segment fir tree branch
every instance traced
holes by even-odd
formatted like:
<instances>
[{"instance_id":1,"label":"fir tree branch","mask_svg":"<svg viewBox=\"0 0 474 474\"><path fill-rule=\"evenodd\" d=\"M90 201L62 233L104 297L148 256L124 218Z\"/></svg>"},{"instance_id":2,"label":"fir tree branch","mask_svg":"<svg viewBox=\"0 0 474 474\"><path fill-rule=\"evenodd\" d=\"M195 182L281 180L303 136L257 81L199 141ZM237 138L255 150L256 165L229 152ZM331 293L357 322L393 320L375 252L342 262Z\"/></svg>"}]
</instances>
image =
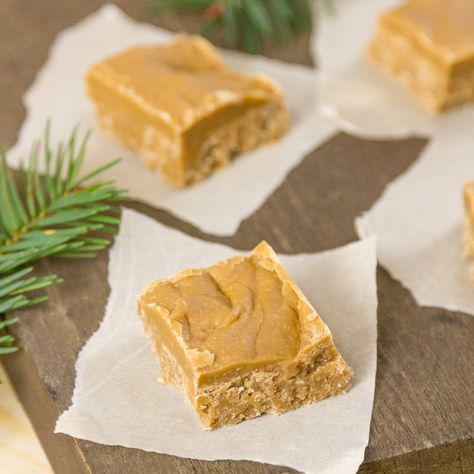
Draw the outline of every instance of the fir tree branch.
<instances>
[{"instance_id":1,"label":"fir tree branch","mask_svg":"<svg viewBox=\"0 0 474 474\"><path fill-rule=\"evenodd\" d=\"M81 178L81 169L84 161L89 133L79 142L77 129L73 130L69 139L65 145L60 144L54 152L50 145L50 127L48 122L42 143L38 142L32 148L27 167L20 167L20 186L16 184L7 164L5 153L0 151L0 315L41 303L47 300L46 295L31 296L31 293L63 281L55 275L38 277L29 275L33 270L30 264L44 257L91 258L111 243L103 234L115 233L120 221L116 202L127 199L125 190L116 187L114 181L90 183L107 169L115 165L119 160L112 161ZM16 351L14 341L8 330L17 320L3 317L0 321L0 355ZM39 174L39 160L44 162L44 177Z\"/></svg>"},{"instance_id":2,"label":"fir tree branch","mask_svg":"<svg viewBox=\"0 0 474 474\"><path fill-rule=\"evenodd\" d=\"M8 327L18 322L18 318L13 318L9 319L4 319L0 320L0 356L14 352L19 349L13 345L14 341L13 337L9 334L7 332Z\"/></svg>"},{"instance_id":3,"label":"fir tree branch","mask_svg":"<svg viewBox=\"0 0 474 474\"><path fill-rule=\"evenodd\" d=\"M226 46L234 48L242 48L251 53L261 52L263 40L268 40L281 44L287 44L297 35L310 30L312 21L312 0L152 0L152 7L163 10L202 12L210 19L201 32L203 35L211 38L222 32ZM319 0L325 7L332 0Z\"/></svg>"}]
</instances>

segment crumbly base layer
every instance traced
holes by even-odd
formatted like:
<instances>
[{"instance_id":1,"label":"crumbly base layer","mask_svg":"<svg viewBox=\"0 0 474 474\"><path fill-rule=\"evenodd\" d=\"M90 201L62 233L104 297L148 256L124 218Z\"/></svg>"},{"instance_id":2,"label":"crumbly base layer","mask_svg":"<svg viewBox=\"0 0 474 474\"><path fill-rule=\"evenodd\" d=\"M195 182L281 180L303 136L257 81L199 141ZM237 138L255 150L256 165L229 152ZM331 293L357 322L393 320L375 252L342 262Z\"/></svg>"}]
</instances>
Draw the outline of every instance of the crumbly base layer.
<instances>
[{"instance_id":1,"label":"crumbly base layer","mask_svg":"<svg viewBox=\"0 0 474 474\"><path fill-rule=\"evenodd\" d=\"M432 113L438 113L451 106L469 101L474 98L474 69L458 75L451 73L450 69L431 57L408 37L387 27L379 26L377 34L368 51L369 55L373 60L381 65L390 73L402 81L409 90L415 94L425 108Z\"/></svg>"},{"instance_id":2,"label":"crumbly base layer","mask_svg":"<svg viewBox=\"0 0 474 474\"><path fill-rule=\"evenodd\" d=\"M470 258L474 258L474 182L466 182L464 186L463 195L465 214L464 239L465 243L464 252L464 256Z\"/></svg>"},{"instance_id":3,"label":"crumbly base layer","mask_svg":"<svg viewBox=\"0 0 474 474\"><path fill-rule=\"evenodd\" d=\"M465 217L464 234L464 257L471 260L471 278L474 283L474 228L471 217Z\"/></svg>"},{"instance_id":4,"label":"crumbly base layer","mask_svg":"<svg viewBox=\"0 0 474 474\"><path fill-rule=\"evenodd\" d=\"M213 429L227 425L236 424L247 419L254 418L266 413L279 415L307 404L313 403L348 391L351 374L341 357L324 365L311 368L311 372L304 376L300 375L283 380L278 369L258 371L253 372L242 380L236 379L223 385L201 391L197 399L197 411L202 421L208 428Z\"/></svg>"},{"instance_id":5,"label":"crumbly base layer","mask_svg":"<svg viewBox=\"0 0 474 474\"><path fill-rule=\"evenodd\" d=\"M474 282L474 182L466 182L464 188L464 192L463 194L465 211L464 232L464 257L469 259L473 262L471 266L471 277Z\"/></svg>"},{"instance_id":6,"label":"crumbly base layer","mask_svg":"<svg viewBox=\"0 0 474 474\"><path fill-rule=\"evenodd\" d=\"M464 103L474 100L474 60L472 63L472 68L458 74L454 74L454 75L449 86L448 96L446 102L446 107L449 107L453 105Z\"/></svg>"},{"instance_id":7,"label":"crumbly base layer","mask_svg":"<svg viewBox=\"0 0 474 474\"><path fill-rule=\"evenodd\" d=\"M185 170L185 186L201 181L218 169L227 165L239 154L250 151L262 145L267 144L279 138L287 131L289 125L287 113L278 103L268 103L263 105L249 109L237 119L222 125L215 132L202 142L193 166Z\"/></svg>"},{"instance_id":8,"label":"crumbly base layer","mask_svg":"<svg viewBox=\"0 0 474 474\"><path fill-rule=\"evenodd\" d=\"M332 342L300 361L289 371L286 366L272 365L251 371L242 376L238 375L200 387L196 394L192 394L183 384L185 377L172 355L162 346L155 345L155 351L158 356L160 367L160 377L162 382L181 389L185 393L206 429L216 429L226 425L230 425L268 413L278 415L308 404L316 402L332 396L344 393L349 389L352 373Z\"/></svg>"},{"instance_id":9,"label":"crumbly base layer","mask_svg":"<svg viewBox=\"0 0 474 474\"><path fill-rule=\"evenodd\" d=\"M464 230L464 256L467 258L474 258L474 228L472 220L468 215L465 219Z\"/></svg>"}]
</instances>

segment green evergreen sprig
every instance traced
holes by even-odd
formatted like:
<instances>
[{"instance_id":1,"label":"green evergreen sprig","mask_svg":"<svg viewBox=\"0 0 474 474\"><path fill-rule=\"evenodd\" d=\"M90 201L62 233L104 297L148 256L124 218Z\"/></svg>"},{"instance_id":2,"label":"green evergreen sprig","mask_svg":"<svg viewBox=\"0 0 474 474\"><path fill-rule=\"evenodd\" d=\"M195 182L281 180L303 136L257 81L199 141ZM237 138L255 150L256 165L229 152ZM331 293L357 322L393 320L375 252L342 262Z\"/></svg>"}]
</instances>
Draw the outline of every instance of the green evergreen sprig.
<instances>
[{"instance_id":1,"label":"green evergreen sprig","mask_svg":"<svg viewBox=\"0 0 474 474\"><path fill-rule=\"evenodd\" d=\"M265 38L280 44L287 44L297 35L310 30L312 22L312 0L153 0L152 4L155 8L177 11L196 11L205 13L209 20L202 30L203 35L211 38L222 32L226 46L234 48L241 48L253 54L260 52ZM320 0L324 5L328 0Z\"/></svg>"},{"instance_id":2,"label":"green evergreen sprig","mask_svg":"<svg viewBox=\"0 0 474 474\"><path fill-rule=\"evenodd\" d=\"M48 122L43 141L34 144L26 167L20 167L20 181L16 183L7 165L7 160L4 152L0 152L0 316L0 355L16 351L13 338L8 332L9 327L17 322L17 318L5 319L5 314L47 301L47 295L32 296L31 293L62 281L57 275L31 276L33 262L45 257L82 258L91 258L111 243L106 234L116 233L120 220L119 209L113 204L127 198L126 191L116 187L114 181L92 183L100 174L116 164L120 160L114 160L81 177L81 170L84 162L89 132L79 141L77 128L73 130L67 142L59 145L54 152L50 144L50 127ZM44 162L44 176L40 176L39 160Z\"/></svg>"}]
</instances>

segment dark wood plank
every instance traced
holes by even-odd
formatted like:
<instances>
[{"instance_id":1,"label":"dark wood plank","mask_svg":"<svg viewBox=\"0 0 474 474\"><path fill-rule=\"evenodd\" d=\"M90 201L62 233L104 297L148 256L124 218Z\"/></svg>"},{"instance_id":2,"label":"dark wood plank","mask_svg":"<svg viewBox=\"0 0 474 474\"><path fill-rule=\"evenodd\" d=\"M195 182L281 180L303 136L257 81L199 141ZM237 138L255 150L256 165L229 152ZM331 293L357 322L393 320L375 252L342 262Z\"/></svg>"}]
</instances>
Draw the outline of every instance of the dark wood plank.
<instances>
[{"instance_id":1,"label":"dark wood plank","mask_svg":"<svg viewBox=\"0 0 474 474\"><path fill-rule=\"evenodd\" d=\"M474 449L472 449L472 443L468 441L461 441L446 445L417 451L404 455L391 458L381 461L364 463L359 470L359 474L367 474L377 472L383 472L383 474L421 474L468 474L474 472Z\"/></svg>"},{"instance_id":2,"label":"dark wood plank","mask_svg":"<svg viewBox=\"0 0 474 474\"><path fill-rule=\"evenodd\" d=\"M474 412L472 408L474 353L474 317L438 309L418 307L409 293L379 268L379 330L376 393L370 440L361 472L433 472L446 473L471 472L474 444ZM4 359L4 363L55 468L58 473L126 473L163 472L247 473L288 472L288 469L248 462L202 462L118 447L108 447L52 433L57 415L69 405L74 383L74 363L79 350L100 323L109 290L106 277L108 255L104 253L97 260L84 262L44 261L38 271L58 273L65 278L65 284L49 289L50 303L21 314L22 321L17 330L24 351ZM372 204L387 183L407 168L427 143L422 138L397 141L366 141L340 134L305 159L257 212L242 223L235 236L222 238L204 234L166 212L133 202L131 206L170 226L199 237L247 250L264 237L280 252L292 253L317 251L345 244L356 238L352 224L353 218ZM20 100L46 55L55 34L100 6L102 1L65 2L60 0L45 2L2 0L0 7L0 86L2 107L0 111L0 141L12 145L24 115ZM118 3L138 19L151 19L171 29L193 31L199 29L197 17L165 15L156 18L145 10L142 3L123 0ZM267 54L306 64L310 62L306 39L284 50L269 50Z\"/></svg>"}]
</instances>

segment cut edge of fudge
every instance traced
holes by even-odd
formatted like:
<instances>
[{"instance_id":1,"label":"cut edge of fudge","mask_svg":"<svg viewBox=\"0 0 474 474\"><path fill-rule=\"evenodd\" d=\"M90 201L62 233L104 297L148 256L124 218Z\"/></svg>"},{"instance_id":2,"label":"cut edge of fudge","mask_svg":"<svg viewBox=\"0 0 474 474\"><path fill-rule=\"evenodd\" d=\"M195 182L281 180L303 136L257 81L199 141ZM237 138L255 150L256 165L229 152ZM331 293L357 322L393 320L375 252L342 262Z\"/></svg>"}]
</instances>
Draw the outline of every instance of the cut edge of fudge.
<instances>
[{"instance_id":1,"label":"cut edge of fudge","mask_svg":"<svg viewBox=\"0 0 474 474\"><path fill-rule=\"evenodd\" d=\"M367 50L368 57L392 76L401 81L410 92L418 99L425 109L433 114L437 114L450 107L471 101L474 97L474 55L469 60L463 59L455 60L442 46L438 46L429 39L411 23L397 18L392 18L392 14L403 8L405 4L379 16L376 33ZM464 63L472 65L466 71L458 72Z\"/></svg>"},{"instance_id":2,"label":"cut edge of fudge","mask_svg":"<svg viewBox=\"0 0 474 474\"><path fill-rule=\"evenodd\" d=\"M104 133L117 139L127 148L137 153L151 170L159 171L166 181L176 187L184 187L201 181L218 169L228 164L238 155L279 139L285 134L289 127L289 119L284 96L279 86L264 74L247 75L228 68L216 49L205 39L196 35L178 34L173 41L164 45L134 47L107 58L90 68L86 75L86 91L94 103L100 127ZM250 90L236 92L222 87L206 95L201 103L174 117L169 111L154 104L150 105L142 95L127 84L127 78L122 74L116 74L107 63L128 54L138 54L145 50L175 47L195 48L196 56L200 55L208 62L209 70L235 76L236 82L241 78L252 83Z\"/></svg>"},{"instance_id":3,"label":"cut edge of fudge","mask_svg":"<svg viewBox=\"0 0 474 474\"><path fill-rule=\"evenodd\" d=\"M186 270L167 280L159 280L148 285L139 299L139 315L144 324L145 333L151 341L160 365L160 378L162 382L181 389L206 429L214 429L269 413L276 415L295 409L303 405L316 402L334 395L345 393L350 387L352 372L342 357L335 345L330 331L279 261L273 250L266 242L261 242L248 257L235 257L216 264L221 265L235 264L247 258L257 257L263 268L275 273L282 283L282 291L294 292L298 299L298 317L300 321L301 338L298 353L284 361L272 361L258 365L227 368L220 373L214 373L211 378L206 376L206 367L214 363L214 354L209 351L188 347L179 328L172 328L169 319L163 316L162 310L157 302L145 301L157 285L169 282L174 282L191 275L197 275L203 270L197 269ZM165 338L171 345L163 342Z\"/></svg>"},{"instance_id":4,"label":"cut edge of fudge","mask_svg":"<svg viewBox=\"0 0 474 474\"><path fill-rule=\"evenodd\" d=\"M472 264L472 271L471 275L474 282L474 181L466 183L465 182L463 194L465 211L464 232L464 257L471 260Z\"/></svg>"}]
</instances>

